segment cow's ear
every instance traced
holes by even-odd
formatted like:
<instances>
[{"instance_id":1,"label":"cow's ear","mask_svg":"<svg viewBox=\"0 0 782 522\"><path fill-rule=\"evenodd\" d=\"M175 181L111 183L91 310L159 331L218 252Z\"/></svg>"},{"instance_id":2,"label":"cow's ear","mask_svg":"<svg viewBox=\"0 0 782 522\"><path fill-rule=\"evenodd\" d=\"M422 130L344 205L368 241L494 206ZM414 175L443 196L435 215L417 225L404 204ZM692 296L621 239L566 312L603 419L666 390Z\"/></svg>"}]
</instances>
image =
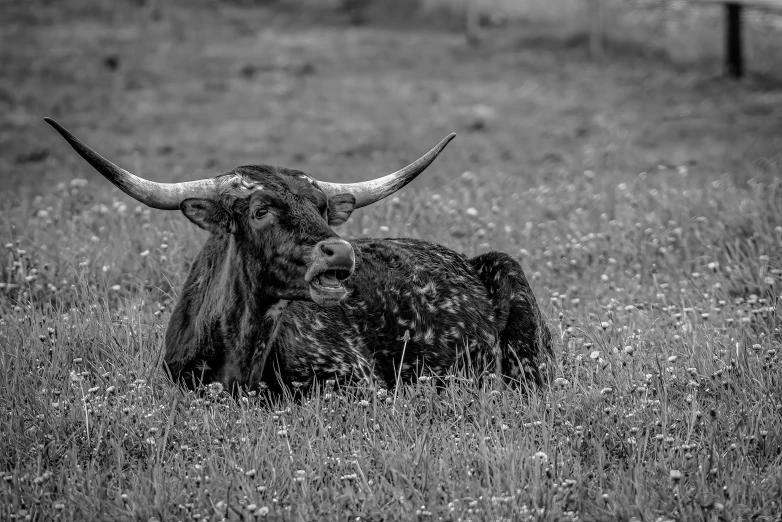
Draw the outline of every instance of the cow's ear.
<instances>
[{"instance_id":1,"label":"cow's ear","mask_svg":"<svg viewBox=\"0 0 782 522\"><path fill-rule=\"evenodd\" d=\"M180 208L185 216L191 221L201 228L216 234L230 233L232 234L236 232L236 225L234 220L230 214L218 203L208 199L190 198L185 200L180 204Z\"/></svg>"},{"instance_id":2,"label":"cow's ear","mask_svg":"<svg viewBox=\"0 0 782 522\"><path fill-rule=\"evenodd\" d=\"M355 208L356 204L356 198L351 194L339 194L330 198L328 202L328 224L332 226L337 226L342 224L348 219Z\"/></svg>"}]
</instances>

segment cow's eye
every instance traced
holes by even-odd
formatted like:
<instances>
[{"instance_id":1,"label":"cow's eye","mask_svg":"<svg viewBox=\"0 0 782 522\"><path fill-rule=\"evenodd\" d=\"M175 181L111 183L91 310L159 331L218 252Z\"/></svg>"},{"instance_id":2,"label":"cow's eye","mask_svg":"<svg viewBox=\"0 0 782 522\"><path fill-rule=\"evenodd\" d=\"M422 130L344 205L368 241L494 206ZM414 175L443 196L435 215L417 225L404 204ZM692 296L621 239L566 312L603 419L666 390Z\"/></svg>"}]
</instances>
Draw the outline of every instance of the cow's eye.
<instances>
[{"instance_id":1,"label":"cow's eye","mask_svg":"<svg viewBox=\"0 0 782 522\"><path fill-rule=\"evenodd\" d=\"M268 209L264 207L257 207L253 212L253 218L257 220L261 219L268 213Z\"/></svg>"}]
</instances>

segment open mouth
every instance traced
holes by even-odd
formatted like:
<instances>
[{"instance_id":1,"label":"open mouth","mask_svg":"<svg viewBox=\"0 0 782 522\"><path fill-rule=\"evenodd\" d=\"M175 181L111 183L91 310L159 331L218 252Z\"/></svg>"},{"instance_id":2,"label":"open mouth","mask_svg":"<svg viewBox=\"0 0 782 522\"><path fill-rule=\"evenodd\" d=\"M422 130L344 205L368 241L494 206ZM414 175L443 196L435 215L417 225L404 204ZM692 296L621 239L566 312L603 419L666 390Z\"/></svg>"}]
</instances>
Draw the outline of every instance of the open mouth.
<instances>
[{"instance_id":1,"label":"open mouth","mask_svg":"<svg viewBox=\"0 0 782 522\"><path fill-rule=\"evenodd\" d=\"M328 269L312 278L309 283L311 298L318 304L333 304L341 300L348 293L341 282L347 279L351 274L350 270L336 268L338 269Z\"/></svg>"},{"instance_id":2,"label":"open mouth","mask_svg":"<svg viewBox=\"0 0 782 522\"><path fill-rule=\"evenodd\" d=\"M313 279L313 282L319 286L327 290L333 289L342 288L342 281L348 278L350 274L349 270L339 269L329 269Z\"/></svg>"}]
</instances>

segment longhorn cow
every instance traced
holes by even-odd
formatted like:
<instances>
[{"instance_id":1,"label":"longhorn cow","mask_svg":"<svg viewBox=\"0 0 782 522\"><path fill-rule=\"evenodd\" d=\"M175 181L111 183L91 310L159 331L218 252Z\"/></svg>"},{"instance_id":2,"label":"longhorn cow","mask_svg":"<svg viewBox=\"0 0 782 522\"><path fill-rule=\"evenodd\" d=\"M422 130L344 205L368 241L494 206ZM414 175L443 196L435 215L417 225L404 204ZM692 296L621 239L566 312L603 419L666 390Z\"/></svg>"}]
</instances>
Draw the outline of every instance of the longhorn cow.
<instances>
[{"instance_id":1,"label":"longhorn cow","mask_svg":"<svg viewBox=\"0 0 782 522\"><path fill-rule=\"evenodd\" d=\"M416 239L342 239L330 228L345 222L355 209L367 206L398 191L426 169L455 135L451 134L414 163L394 173L370 181L347 184L321 182L298 170L264 165L241 166L214 178L180 183L158 183L140 178L108 161L52 119L45 118L89 164L129 196L152 208L181 211L190 221L211 233L192 265L165 335L165 363L173 378L190 386L218 382L229 389L308 387L320 379L360 382L387 388L425 374L440 376L466 363L476 372L499 372L507 383L538 385L546 378L553 359L551 337L520 264L506 253L492 252L469 258L443 246Z\"/></svg>"}]
</instances>

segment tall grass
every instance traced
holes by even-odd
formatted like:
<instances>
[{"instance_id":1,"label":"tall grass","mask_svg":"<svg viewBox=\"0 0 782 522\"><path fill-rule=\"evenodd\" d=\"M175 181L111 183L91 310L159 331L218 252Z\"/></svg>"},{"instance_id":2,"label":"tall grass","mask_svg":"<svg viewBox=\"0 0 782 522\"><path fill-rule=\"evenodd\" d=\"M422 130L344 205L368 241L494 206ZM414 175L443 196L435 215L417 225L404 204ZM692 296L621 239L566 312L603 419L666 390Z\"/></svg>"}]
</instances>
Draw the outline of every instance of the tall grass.
<instances>
[{"instance_id":1,"label":"tall grass","mask_svg":"<svg viewBox=\"0 0 782 522\"><path fill-rule=\"evenodd\" d=\"M738 188L728 179L703 182L680 168L652 172L632 178L609 171L551 180L533 189L515 177L496 172L464 173L455 184L436 189L406 189L394 199L357 212L339 232L344 236L415 236L437 241L468 254L500 249L520 258L557 340L556 380L538 395L479 388L457 372L441 393L428 381L401 388L396 398L362 389L321 388L302 401L251 396L230 399L217 386L193 395L168 382L160 367L163 331L188 265L204 236L177 213L151 212L109 188L74 179L34 199L3 202L0 244L3 248L0 299L0 398L3 420L0 424L0 519L35 520L239 520L266 519L457 520L734 520L778 516L782 494L782 377L776 304L782 266L782 212L777 181Z\"/></svg>"}]
</instances>

